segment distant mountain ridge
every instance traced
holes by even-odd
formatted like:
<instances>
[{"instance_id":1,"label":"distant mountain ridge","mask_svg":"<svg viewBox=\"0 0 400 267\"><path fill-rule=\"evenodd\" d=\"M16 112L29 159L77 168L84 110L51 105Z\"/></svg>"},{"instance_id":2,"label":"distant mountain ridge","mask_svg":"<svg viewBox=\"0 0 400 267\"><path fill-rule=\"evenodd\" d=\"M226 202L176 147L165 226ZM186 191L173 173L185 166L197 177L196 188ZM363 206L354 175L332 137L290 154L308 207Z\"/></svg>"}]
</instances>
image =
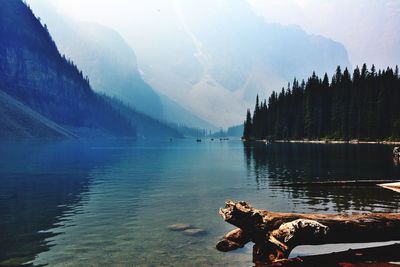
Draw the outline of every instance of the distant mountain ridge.
<instances>
[{"instance_id":1,"label":"distant mountain ridge","mask_svg":"<svg viewBox=\"0 0 400 267\"><path fill-rule=\"evenodd\" d=\"M139 111L161 121L179 123L192 126L214 129L213 125L195 116L167 97L156 93L151 86L146 83L143 79L138 68L136 56L133 50L128 46L123 38L115 31L107 27L93 23L83 22L66 22L64 30L54 32L61 51L68 55L81 67L83 71L89 78L94 90L108 95L112 97L116 97L125 103ZM62 29L63 27L58 27L58 30ZM69 26L70 30L65 28Z\"/></svg>"},{"instance_id":2,"label":"distant mountain ridge","mask_svg":"<svg viewBox=\"0 0 400 267\"><path fill-rule=\"evenodd\" d=\"M1 134L18 136L18 132L28 132L25 136L36 136L40 137L51 136L55 133L49 130L43 131L43 135L35 133L35 128L29 130L29 125L34 124L40 129L57 125L81 136L136 136L136 126L130 118L122 114L101 96L93 92L87 78L84 78L83 73L69 60L61 56L45 25L43 26L28 7L21 0L0 0L0 90L3 90L1 99L7 107L10 114L19 114L23 120L29 120L24 129L20 128L22 122L10 121L11 116L4 116L0 117L2 125L15 123L14 132L7 132L10 128L4 130ZM179 137L179 133L171 131L169 127L157 121L132 110L132 114L136 115L137 120L144 119L156 129L160 136L168 135ZM49 120L43 125L44 120L40 115ZM140 135L151 135L144 131ZM26 109L20 105L27 105ZM40 114L33 115L36 112Z\"/></svg>"},{"instance_id":3,"label":"distant mountain ridge","mask_svg":"<svg viewBox=\"0 0 400 267\"><path fill-rule=\"evenodd\" d=\"M114 20L110 18L118 15L110 4L109 17L104 19L89 15L88 19L94 22L108 25L119 32L138 57L138 72L145 82L151 86L160 96L164 95L183 108L178 112L168 112L172 114L180 114L186 110L203 120L219 127L226 127L242 123L247 107L252 106L256 95L265 96L277 88L285 87L295 77L300 80L312 72L333 74L337 65L351 68L346 49L342 44L328 38L309 34L296 25L282 25L267 22L253 11L246 0L178 0L172 1L148 0L125 5L131 9L132 16ZM51 1L41 0L28 0L33 3L41 1L48 6ZM161 99L164 116L166 117L165 101ZM65 47L71 46L66 42Z\"/></svg>"},{"instance_id":4,"label":"distant mountain ridge","mask_svg":"<svg viewBox=\"0 0 400 267\"><path fill-rule=\"evenodd\" d=\"M111 97L116 97L128 105L140 112L148 115L160 121L184 124L191 127L196 127L213 129L216 127L199 118L172 100L162 94L158 94L150 85L143 80L134 50L130 47L119 33L111 28L97 23L76 21L70 18L57 13L50 3L42 0L29 0L35 13L42 17L43 22L48 23L50 32L54 38L61 52L67 55L81 68L84 74L88 76L93 89L97 92L103 93Z\"/></svg>"},{"instance_id":5,"label":"distant mountain ridge","mask_svg":"<svg viewBox=\"0 0 400 267\"><path fill-rule=\"evenodd\" d=\"M163 119L163 108L160 98L149 85L145 83L141 77L137 67L136 56L131 48L129 47L118 33L106 27L92 23L82 22L69 22L62 25L63 29L59 31L52 31L54 35L60 50L67 55L82 68L82 71L89 77L92 87L98 92L104 93L112 97L117 97L134 108L157 119Z\"/></svg>"},{"instance_id":6,"label":"distant mountain ridge","mask_svg":"<svg viewBox=\"0 0 400 267\"><path fill-rule=\"evenodd\" d=\"M128 39L140 59L140 67L143 71L145 80L158 91L163 93L196 115L218 126L226 127L241 123L247 107L252 106L257 94L267 95L275 89L285 86L295 77L299 79L306 78L310 72L315 71L319 74L328 73L333 74L337 65L351 67L345 47L341 44L325 37L308 34L296 25L287 26L265 22L263 18L256 15L245 0L207 0L203 1L189 0L165 1L149 0L153 4L148 7L156 6L162 11L146 18L140 17L140 25L148 25L147 34L143 35L141 28L125 29L126 34L130 34ZM160 28L166 31L159 33Z\"/></svg>"}]
</instances>

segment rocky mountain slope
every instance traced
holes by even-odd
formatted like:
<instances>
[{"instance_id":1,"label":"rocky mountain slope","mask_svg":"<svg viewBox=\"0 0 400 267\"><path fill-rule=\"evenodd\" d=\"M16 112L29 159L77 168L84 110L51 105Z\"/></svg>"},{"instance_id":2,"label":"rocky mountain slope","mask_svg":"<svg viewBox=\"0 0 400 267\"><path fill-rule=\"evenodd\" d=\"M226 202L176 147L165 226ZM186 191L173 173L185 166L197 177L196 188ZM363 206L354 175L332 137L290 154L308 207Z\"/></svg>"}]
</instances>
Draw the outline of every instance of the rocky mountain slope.
<instances>
[{"instance_id":1,"label":"rocky mountain slope","mask_svg":"<svg viewBox=\"0 0 400 267\"><path fill-rule=\"evenodd\" d=\"M136 127L132 119L122 114L100 95L96 94L91 88L89 81L73 62L60 54L55 43L49 33L46 25L42 25L40 20L36 18L30 8L20 0L0 0L0 89L12 98L3 97L2 100L9 108L17 106L10 100L14 99L42 116L79 136L136 136ZM164 130L170 131L169 127L155 120L150 118L150 122L161 136L165 134ZM136 114L137 120L140 120L141 116L148 121L147 117L133 110L131 114ZM35 131L36 128L28 129L30 124L38 124L33 122L25 123L27 131ZM10 123L11 116L3 116L3 123ZM29 116L25 114L23 118L35 120L34 116ZM30 132L30 135L40 135L42 134ZM143 131L140 135L151 135ZM174 138L180 134L173 133ZM22 112L16 110L12 112Z\"/></svg>"}]
</instances>

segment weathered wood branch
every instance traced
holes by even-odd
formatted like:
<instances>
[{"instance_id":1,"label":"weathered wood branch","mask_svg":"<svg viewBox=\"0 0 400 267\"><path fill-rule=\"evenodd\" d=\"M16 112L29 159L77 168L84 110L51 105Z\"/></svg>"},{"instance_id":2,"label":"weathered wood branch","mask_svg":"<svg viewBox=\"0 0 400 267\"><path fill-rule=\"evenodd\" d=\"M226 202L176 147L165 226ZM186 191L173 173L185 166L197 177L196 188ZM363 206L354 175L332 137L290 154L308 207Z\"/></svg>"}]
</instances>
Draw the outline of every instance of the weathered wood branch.
<instances>
[{"instance_id":1,"label":"weathered wood branch","mask_svg":"<svg viewBox=\"0 0 400 267\"><path fill-rule=\"evenodd\" d=\"M396 182L398 183L392 183L380 184L378 185L384 188L387 189L394 191L398 193L400 193L400 182Z\"/></svg>"},{"instance_id":2,"label":"weathered wood branch","mask_svg":"<svg viewBox=\"0 0 400 267\"><path fill-rule=\"evenodd\" d=\"M380 184L392 183L396 181L390 180L343 180L341 181L319 181L301 182L287 183L281 184L281 186L294 187L312 187L310 186L320 187L324 186L325 187L334 186L332 187L349 186L376 186Z\"/></svg>"},{"instance_id":3,"label":"weathered wood branch","mask_svg":"<svg viewBox=\"0 0 400 267\"><path fill-rule=\"evenodd\" d=\"M378 247L350 250L326 254L307 256L302 256L270 264L257 264L256 267L306 267L315 266L336 267L353 266L351 267L360 266L366 266L358 263L369 262L369 263L373 262L378 263L373 266L385 267L383 266L399 266L397 265L390 264L386 262L395 262L400 261L400 244L396 244L392 245L389 245Z\"/></svg>"},{"instance_id":4,"label":"weathered wood branch","mask_svg":"<svg viewBox=\"0 0 400 267\"><path fill-rule=\"evenodd\" d=\"M315 245L333 243L353 243L387 241L400 240L400 214L394 213L378 213L343 215L311 214L281 213L255 209L245 202L236 202L228 201L225 208L220 209L220 213L225 221L239 228L232 231L225 235L223 239L217 244L217 249L224 252L236 249L242 247L247 243L251 241L255 243L253 249L253 258L254 262L275 262L287 259L291 251L298 245Z\"/></svg>"}]
</instances>

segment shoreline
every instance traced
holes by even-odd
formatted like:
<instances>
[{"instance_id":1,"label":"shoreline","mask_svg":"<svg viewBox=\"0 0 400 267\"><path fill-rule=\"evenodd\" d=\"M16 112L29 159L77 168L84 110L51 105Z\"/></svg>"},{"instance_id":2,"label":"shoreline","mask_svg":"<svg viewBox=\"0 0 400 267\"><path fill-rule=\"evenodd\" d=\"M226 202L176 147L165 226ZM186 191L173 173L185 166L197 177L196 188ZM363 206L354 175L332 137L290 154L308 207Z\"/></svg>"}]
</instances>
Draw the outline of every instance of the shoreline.
<instances>
[{"instance_id":1,"label":"shoreline","mask_svg":"<svg viewBox=\"0 0 400 267\"><path fill-rule=\"evenodd\" d=\"M347 141L341 140L276 140L273 142L282 143L301 143L320 144L377 144L396 145L400 145L400 141L367 141L351 140Z\"/></svg>"},{"instance_id":2,"label":"shoreline","mask_svg":"<svg viewBox=\"0 0 400 267\"><path fill-rule=\"evenodd\" d=\"M352 140L348 141L340 140L276 140L272 141L264 140L242 140L245 142L254 142L275 143L296 143L317 144L374 144L395 145L400 145L400 141L368 141Z\"/></svg>"}]
</instances>

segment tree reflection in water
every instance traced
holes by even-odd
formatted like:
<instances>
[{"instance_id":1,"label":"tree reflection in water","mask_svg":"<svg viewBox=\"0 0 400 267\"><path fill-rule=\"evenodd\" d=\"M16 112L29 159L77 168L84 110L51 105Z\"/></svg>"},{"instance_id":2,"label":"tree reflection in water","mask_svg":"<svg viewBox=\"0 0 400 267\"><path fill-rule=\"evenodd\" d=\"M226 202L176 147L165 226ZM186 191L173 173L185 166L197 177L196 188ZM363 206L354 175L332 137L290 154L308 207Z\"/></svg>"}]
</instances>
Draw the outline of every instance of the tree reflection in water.
<instances>
[{"instance_id":1,"label":"tree reflection in water","mask_svg":"<svg viewBox=\"0 0 400 267\"><path fill-rule=\"evenodd\" d=\"M286 195L293 201L307 205L311 210L333 212L372 211L398 211L400 207L400 194L395 193L375 186L338 186L326 185L295 187L288 185L289 183L323 181L368 180L391 180L395 181L400 179L400 167L394 164L392 160L392 147L381 145L312 144L295 144L283 143L267 144L259 142L244 144L244 153L249 174L255 177L257 186L260 190L268 188Z\"/></svg>"}]
</instances>

